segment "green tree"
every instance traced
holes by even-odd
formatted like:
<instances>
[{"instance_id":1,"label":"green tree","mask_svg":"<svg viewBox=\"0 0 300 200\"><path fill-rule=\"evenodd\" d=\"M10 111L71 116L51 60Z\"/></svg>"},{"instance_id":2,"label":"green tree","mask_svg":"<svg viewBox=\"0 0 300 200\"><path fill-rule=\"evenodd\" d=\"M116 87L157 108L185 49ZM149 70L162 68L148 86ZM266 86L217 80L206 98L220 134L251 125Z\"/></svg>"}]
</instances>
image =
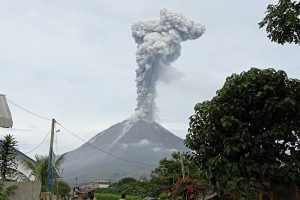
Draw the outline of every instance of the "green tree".
<instances>
[{"instance_id":1,"label":"green tree","mask_svg":"<svg viewBox=\"0 0 300 200\"><path fill-rule=\"evenodd\" d=\"M18 164L17 166L16 157L16 152L17 142L13 136L9 134L5 136L0 144L0 178L3 180L8 180L13 178L14 176L17 170L16 171Z\"/></svg>"},{"instance_id":2,"label":"green tree","mask_svg":"<svg viewBox=\"0 0 300 200\"><path fill-rule=\"evenodd\" d=\"M260 29L266 25L266 29L268 36L271 40L280 44L291 43L300 44L300 1L283 0L279 0L277 5L270 4L267 8L266 15L263 20L259 24Z\"/></svg>"},{"instance_id":3,"label":"green tree","mask_svg":"<svg viewBox=\"0 0 300 200\"><path fill-rule=\"evenodd\" d=\"M131 177L126 177L120 180L115 184L120 185L128 184L135 183L138 181L134 178L132 177Z\"/></svg>"},{"instance_id":4,"label":"green tree","mask_svg":"<svg viewBox=\"0 0 300 200\"><path fill-rule=\"evenodd\" d=\"M47 183L48 165L49 161L48 156L36 155L35 157L36 161L35 163L28 160L24 160L24 166L31 171L31 176L35 177L34 178L34 180L40 181L42 185L42 192L48 191L47 190ZM54 180L58 180L56 179L59 178L59 172L58 174L61 165L64 160L65 153L55 160L54 167Z\"/></svg>"},{"instance_id":5,"label":"green tree","mask_svg":"<svg viewBox=\"0 0 300 200\"><path fill-rule=\"evenodd\" d=\"M69 193L70 195L71 189L69 185L69 184L64 181L60 180L56 180L54 184L53 191L54 189L54 194L57 195L59 195L64 198L67 197L68 197Z\"/></svg>"},{"instance_id":6,"label":"green tree","mask_svg":"<svg viewBox=\"0 0 300 200\"><path fill-rule=\"evenodd\" d=\"M156 182L162 185L167 189L173 187L177 180L183 177L182 167L181 162L181 157L182 155L184 169L184 173L185 177L189 177L193 179L198 179L202 176L199 169L195 164L189 157L187 154L182 154L179 152L174 152L172 153L172 157L171 159L163 158L163 159L159 161L159 166L152 171L152 182Z\"/></svg>"},{"instance_id":7,"label":"green tree","mask_svg":"<svg viewBox=\"0 0 300 200\"><path fill-rule=\"evenodd\" d=\"M268 69L262 70L253 68L246 72L242 72L240 75L234 74L227 78L224 85L211 100L196 104L195 109L195 114L190 117L190 123L189 132L185 141L188 147L193 150L193 158L206 173L219 195L225 192L232 192L239 195L239 191L248 193L256 187L256 183L261 183L265 181L272 183L279 182L286 182L300 180L300 147L299 143L300 129L300 81L295 79L289 79L284 71L276 71L273 69ZM255 183L252 185L247 183Z\"/></svg>"},{"instance_id":8,"label":"green tree","mask_svg":"<svg viewBox=\"0 0 300 200\"><path fill-rule=\"evenodd\" d=\"M165 186L170 187L175 184L176 180L182 177L181 163L180 161L179 154L178 152L174 152L172 155L172 159L163 158L163 159L159 161L159 166L153 170L151 175L152 177L152 181L160 183Z\"/></svg>"},{"instance_id":9,"label":"green tree","mask_svg":"<svg viewBox=\"0 0 300 200\"><path fill-rule=\"evenodd\" d=\"M105 193L115 194L119 196L119 195L123 193L127 195L132 195L139 196L143 198L147 196L158 197L160 193L161 187L160 185L147 181L139 181L131 177L126 177L115 183L111 184L109 188L103 189L99 189L98 192Z\"/></svg>"}]
</instances>

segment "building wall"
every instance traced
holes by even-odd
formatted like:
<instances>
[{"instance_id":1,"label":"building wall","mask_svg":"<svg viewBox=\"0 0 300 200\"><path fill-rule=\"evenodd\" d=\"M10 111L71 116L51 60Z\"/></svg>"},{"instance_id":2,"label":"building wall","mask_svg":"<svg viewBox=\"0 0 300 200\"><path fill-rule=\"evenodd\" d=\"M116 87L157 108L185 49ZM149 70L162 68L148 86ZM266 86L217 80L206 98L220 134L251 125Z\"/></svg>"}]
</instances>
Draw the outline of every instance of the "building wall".
<instances>
[{"instance_id":1,"label":"building wall","mask_svg":"<svg viewBox=\"0 0 300 200\"><path fill-rule=\"evenodd\" d=\"M18 165L17 170L22 173L27 177L28 177L30 181L33 181L34 180L34 176L30 173L32 173L32 171L26 168L23 163L17 155L17 163Z\"/></svg>"},{"instance_id":2,"label":"building wall","mask_svg":"<svg viewBox=\"0 0 300 200\"><path fill-rule=\"evenodd\" d=\"M4 188L7 188L11 186L17 186L17 188L14 192L14 194L11 198L10 196L10 200L40 200L39 195L40 197L41 187L41 183L39 182L4 182Z\"/></svg>"}]
</instances>

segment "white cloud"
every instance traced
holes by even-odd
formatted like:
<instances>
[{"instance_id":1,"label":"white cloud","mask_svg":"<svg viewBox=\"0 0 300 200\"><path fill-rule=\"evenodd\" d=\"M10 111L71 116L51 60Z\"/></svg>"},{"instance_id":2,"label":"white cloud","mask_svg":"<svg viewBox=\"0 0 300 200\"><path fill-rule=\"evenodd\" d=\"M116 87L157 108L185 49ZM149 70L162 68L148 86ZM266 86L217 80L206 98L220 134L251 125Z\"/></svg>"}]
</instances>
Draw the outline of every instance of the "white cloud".
<instances>
[{"instance_id":1,"label":"white cloud","mask_svg":"<svg viewBox=\"0 0 300 200\"><path fill-rule=\"evenodd\" d=\"M138 143L133 144L136 146L145 146L150 144L149 140L145 139L140 140Z\"/></svg>"}]
</instances>

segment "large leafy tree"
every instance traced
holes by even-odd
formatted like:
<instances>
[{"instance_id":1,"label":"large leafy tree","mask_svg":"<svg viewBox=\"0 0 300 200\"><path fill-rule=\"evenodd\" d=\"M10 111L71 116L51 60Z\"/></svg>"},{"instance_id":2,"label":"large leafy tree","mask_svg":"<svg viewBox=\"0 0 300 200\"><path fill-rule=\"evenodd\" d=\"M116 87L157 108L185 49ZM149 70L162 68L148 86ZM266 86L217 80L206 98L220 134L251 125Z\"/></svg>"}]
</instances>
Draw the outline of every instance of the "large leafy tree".
<instances>
[{"instance_id":1,"label":"large leafy tree","mask_svg":"<svg viewBox=\"0 0 300 200\"><path fill-rule=\"evenodd\" d=\"M17 142L13 136L9 134L7 136L6 134L0 144L0 178L3 180L7 180L12 178L15 174L17 170L16 171L18 164L17 166L16 155L16 150Z\"/></svg>"},{"instance_id":2,"label":"large leafy tree","mask_svg":"<svg viewBox=\"0 0 300 200\"><path fill-rule=\"evenodd\" d=\"M266 25L266 29L268 36L271 40L280 44L291 43L300 44L300 1L284 0L279 0L277 5L270 4L267 8L266 15L263 20L259 24L260 29Z\"/></svg>"},{"instance_id":3,"label":"large leafy tree","mask_svg":"<svg viewBox=\"0 0 300 200\"><path fill-rule=\"evenodd\" d=\"M193 158L206 173L209 179L214 185L217 192L221 195L224 191L238 193L237 189L246 190L255 188L253 186L242 188L249 183L259 183L266 182L270 183L300 180L300 147L299 143L300 129L300 81L295 79L289 79L284 71L276 71L273 69L268 69L262 70L254 68L240 74L234 74L227 78L224 85L211 100L196 104L195 109L195 114L190 117L190 123L189 132L185 141L188 147L193 150Z\"/></svg>"}]
</instances>

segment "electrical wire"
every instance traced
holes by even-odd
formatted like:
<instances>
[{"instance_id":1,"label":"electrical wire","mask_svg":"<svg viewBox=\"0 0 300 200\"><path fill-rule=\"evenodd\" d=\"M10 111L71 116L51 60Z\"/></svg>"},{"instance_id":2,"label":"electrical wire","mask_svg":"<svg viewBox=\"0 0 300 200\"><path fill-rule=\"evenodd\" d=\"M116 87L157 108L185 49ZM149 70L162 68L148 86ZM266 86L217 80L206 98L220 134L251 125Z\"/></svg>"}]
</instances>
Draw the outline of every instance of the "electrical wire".
<instances>
[{"instance_id":1,"label":"electrical wire","mask_svg":"<svg viewBox=\"0 0 300 200\"><path fill-rule=\"evenodd\" d=\"M60 125L63 129L78 139L84 142L90 146L95 149L112 157L114 157L121 160L131 163L142 165L154 167L158 166L157 165L141 162L131 160L117 155L111 153L99 148L96 146L90 143L76 134L70 131L66 128L60 123L57 120L56 123Z\"/></svg>"},{"instance_id":2,"label":"electrical wire","mask_svg":"<svg viewBox=\"0 0 300 200\"><path fill-rule=\"evenodd\" d=\"M27 154L31 153L36 149L43 144L50 133L52 131L49 131L44 138L40 144L39 144L30 151L23 154Z\"/></svg>"},{"instance_id":3,"label":"electrical wire","mask_svg":"<svg viewBox=\"0 0 300 200\"><path fill-rule=\"evenodd\" d=\"M62 128L75 137L80 140L86 143L90 146L95 149L112 157L131 163L143 165L148 166L157 166L157 165L141 162L135 161L119 156L116 155L99 148L93 145L85 140L74 133L70 131L57 121L55 122L60 125ZM51 119L40 115L33 112L20 106L12 101L8 99L7 100L7 101L19 108L35 116L48 121L52 121ZM28 154L32 152L36 149L45 141L48 136L50 132L49 132L40 144L38 145L30 151L24 154ZM57 149L57 145L56 143L56 147ZM57 143L57 140L56 141Z\"/></svg>"},{"instance_id":4,"label":"electrical wire","mask_svg":"<svg viewBox=\"0 0 300 200\"><path fill-rule=\"evenodd\" d=\"M51 121L51 119L44 117L33 112L27 109L23 108L23 107L18 105L12 101L8 99L7 100L7 101L19 108L35 116L45 120Z\"/></svg>"}]
</instances>

